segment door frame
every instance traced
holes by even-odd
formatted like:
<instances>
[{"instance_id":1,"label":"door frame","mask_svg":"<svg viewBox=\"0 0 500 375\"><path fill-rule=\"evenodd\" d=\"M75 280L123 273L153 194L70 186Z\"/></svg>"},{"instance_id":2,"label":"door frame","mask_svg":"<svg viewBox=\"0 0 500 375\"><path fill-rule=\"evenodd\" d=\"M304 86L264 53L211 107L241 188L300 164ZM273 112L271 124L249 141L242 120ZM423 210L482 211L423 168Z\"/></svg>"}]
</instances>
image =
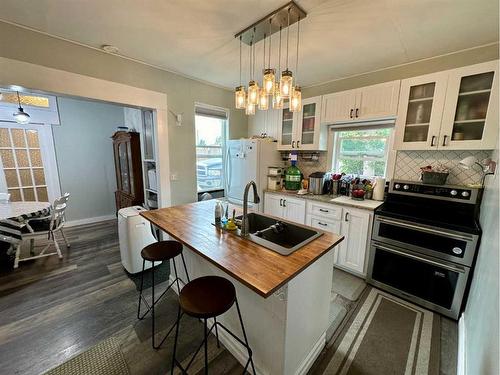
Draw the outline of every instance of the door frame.
<instances>
[{"instance_id":1,"label":"door frame","mask_svg":"<svg viewBox=\"0 0 500 375\"><path fill-rule=\"evenodd\" d=\"M155 124L158 136L156 142L157 160L158 166L157 171L158 175L160 198L160 207L167 207L171 205L170 163L169 153L168 114L167 97L165 93L149 90L88 76L6 58L0 57L0 86L10 88L16 85L27 91L34 92L40 91L57 95L85 98L114 103L120 105L139 108L148 108L154 110ZM166 147L159 147L160 140Z\"/></svg>"},{"instance_id":2,"label":"door frame","mask_svg":"<svg viewBox=\"0 0 500 375\"><path fill-rule=\"evenodd\" d=\"M58 168L56 158L52 129L51 124L31 124L23 125L11 122L4 121L0 121L0 128L13 128L37 130L40 144L40 148L46 183L49 202L53 202L57 198L61 196L61 192ZM0 191L7 193L7 185L4 173L0 173ZM3 171L3 164L0 157L0 167Z\"/></svg>"}]
</instances>

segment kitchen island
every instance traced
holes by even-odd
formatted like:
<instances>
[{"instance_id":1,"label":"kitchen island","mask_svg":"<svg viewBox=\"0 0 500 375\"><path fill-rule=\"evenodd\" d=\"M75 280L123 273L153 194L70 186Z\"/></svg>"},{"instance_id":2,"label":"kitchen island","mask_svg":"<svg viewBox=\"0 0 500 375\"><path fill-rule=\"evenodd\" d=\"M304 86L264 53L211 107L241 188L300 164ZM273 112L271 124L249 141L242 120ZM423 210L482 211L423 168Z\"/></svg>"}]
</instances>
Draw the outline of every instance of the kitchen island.
<instances>
[{"instance_id":1,"label":"kitchen island","mask_svg":"<svg viewBox=\"0 0 500 375\"><path fill-rule=\"evenodd\" d=\"M325 333L328 328L328 321L333 263L333 248L342 241L343 236L326 233L286 257L212 225L213 221L215 201L206 201L140 213L147 219L172 237L185 244L185 258L191 279L206 275L216 275L228 278L235 285L257 372L261 374L302 374L306 373L325 345ZM247 359L246 352L231 336L220 333L220 338L227 349L243 364ZM231 309L218 319L237 334L241 334L235 309ZM186 281L182 266L177 264L180 275Z\"/></svg>"}]
</instances>

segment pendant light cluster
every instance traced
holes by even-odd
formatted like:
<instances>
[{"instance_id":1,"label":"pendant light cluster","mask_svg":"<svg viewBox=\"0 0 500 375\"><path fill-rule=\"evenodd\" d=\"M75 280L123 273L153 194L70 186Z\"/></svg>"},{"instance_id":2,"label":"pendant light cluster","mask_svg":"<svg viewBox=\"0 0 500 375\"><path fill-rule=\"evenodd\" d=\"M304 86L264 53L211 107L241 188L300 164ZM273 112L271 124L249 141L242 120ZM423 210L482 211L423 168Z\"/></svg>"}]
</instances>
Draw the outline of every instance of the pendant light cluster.
<instances>
[{"instance_id":1,"label":"pendant light cluster","mask_svg":"<svg viewBox=\"0 0 500 375\"><path fill-rule=\"evenodd\" d=\"M240 42L240 83L235 90L235 108L244 109L247 115L254 115L257 110L280 109L284 108L285 102L288 101L290 112L300 112L302 108L301 98L301 89L297 82L300 26L301 15L305 13L295 3L291 2L273 13L252 27L237 35ZM289 68L290 20L290 13L292 9L298 12L294 20L297 24L295 76ZM245 42L249 45L249 77L248 90L242 83L242 42L243 36L247 37ZM256 45L261 40L263 45L263 64L261 86L255 76L255 55ZM278 61L278 71L282 73L277 76L275 68L271 66L272 42L273 27L275 33L279 32ZM286 26L286 50L285 69L281 71L282 30Z\"/></svg>"}]
</instances>

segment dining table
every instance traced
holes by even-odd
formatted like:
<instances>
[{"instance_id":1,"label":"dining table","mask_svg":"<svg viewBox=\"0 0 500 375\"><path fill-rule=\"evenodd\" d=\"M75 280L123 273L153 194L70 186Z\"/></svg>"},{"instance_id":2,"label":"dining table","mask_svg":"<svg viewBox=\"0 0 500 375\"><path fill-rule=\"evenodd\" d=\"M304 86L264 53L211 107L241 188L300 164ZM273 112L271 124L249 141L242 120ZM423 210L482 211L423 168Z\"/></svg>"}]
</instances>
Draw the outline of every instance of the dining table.
<instances>
[{"instance_id":1,"label":"dining table","mask_svg":"<svg viewBox=\"0 0 500 375\"><path fill-rule=\"evenodd\" d=\"M22 237L22 230L28 220L37 217L42 217L50 215L51 202L27 201L18 201L16 202L0 202L0 241L13 243L20 241Z\"/></svg>"}]
</instances>

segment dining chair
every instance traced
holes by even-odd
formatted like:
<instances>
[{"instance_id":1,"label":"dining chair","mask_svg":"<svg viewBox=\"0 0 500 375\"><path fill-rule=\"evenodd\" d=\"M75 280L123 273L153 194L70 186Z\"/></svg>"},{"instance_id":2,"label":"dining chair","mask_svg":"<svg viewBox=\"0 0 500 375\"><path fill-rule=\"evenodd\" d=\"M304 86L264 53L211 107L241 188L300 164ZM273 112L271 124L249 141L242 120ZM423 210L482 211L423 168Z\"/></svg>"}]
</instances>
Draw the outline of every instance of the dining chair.
<instances>
[{"instance_id":1,"label":"dining chair","mask_svg":"<svg viewBox=\"0 0 500 375\"><path fill-rule=\"evenodd\" d=\"M65 212L67 205L64 203L53 207L51 211L50 220L46 220L46 218L33 218L26 221L26 227L27 232L22 233L21 241L17 244L14 264L14 268L18 268L19 262L54 255L58 255L61 260L63 257L55 234L62 231L65 221ZM49 243L36 255L32 254L28 257L21 258L20 256L22 243L26 240L32 241L41 236L49 239ZM53 243L55 251L48 253L46 252Z\"/></svg>"},{"instance_id":2,"label":"dining chair","mask_svg":"<svg viewBox=\"0 0 500 375\"><path fill-rule=\"evenodd\" d=\"M62 204L67 204L68 201L70 196L70 193L66 192L60 197L55 200L52 206L53 207L55 207ZM63 230L63 228L61 228L60 231L65 243L67 248L71 247L70 246L70 244L67 239Z\"/></svg>"}]
</instances>

